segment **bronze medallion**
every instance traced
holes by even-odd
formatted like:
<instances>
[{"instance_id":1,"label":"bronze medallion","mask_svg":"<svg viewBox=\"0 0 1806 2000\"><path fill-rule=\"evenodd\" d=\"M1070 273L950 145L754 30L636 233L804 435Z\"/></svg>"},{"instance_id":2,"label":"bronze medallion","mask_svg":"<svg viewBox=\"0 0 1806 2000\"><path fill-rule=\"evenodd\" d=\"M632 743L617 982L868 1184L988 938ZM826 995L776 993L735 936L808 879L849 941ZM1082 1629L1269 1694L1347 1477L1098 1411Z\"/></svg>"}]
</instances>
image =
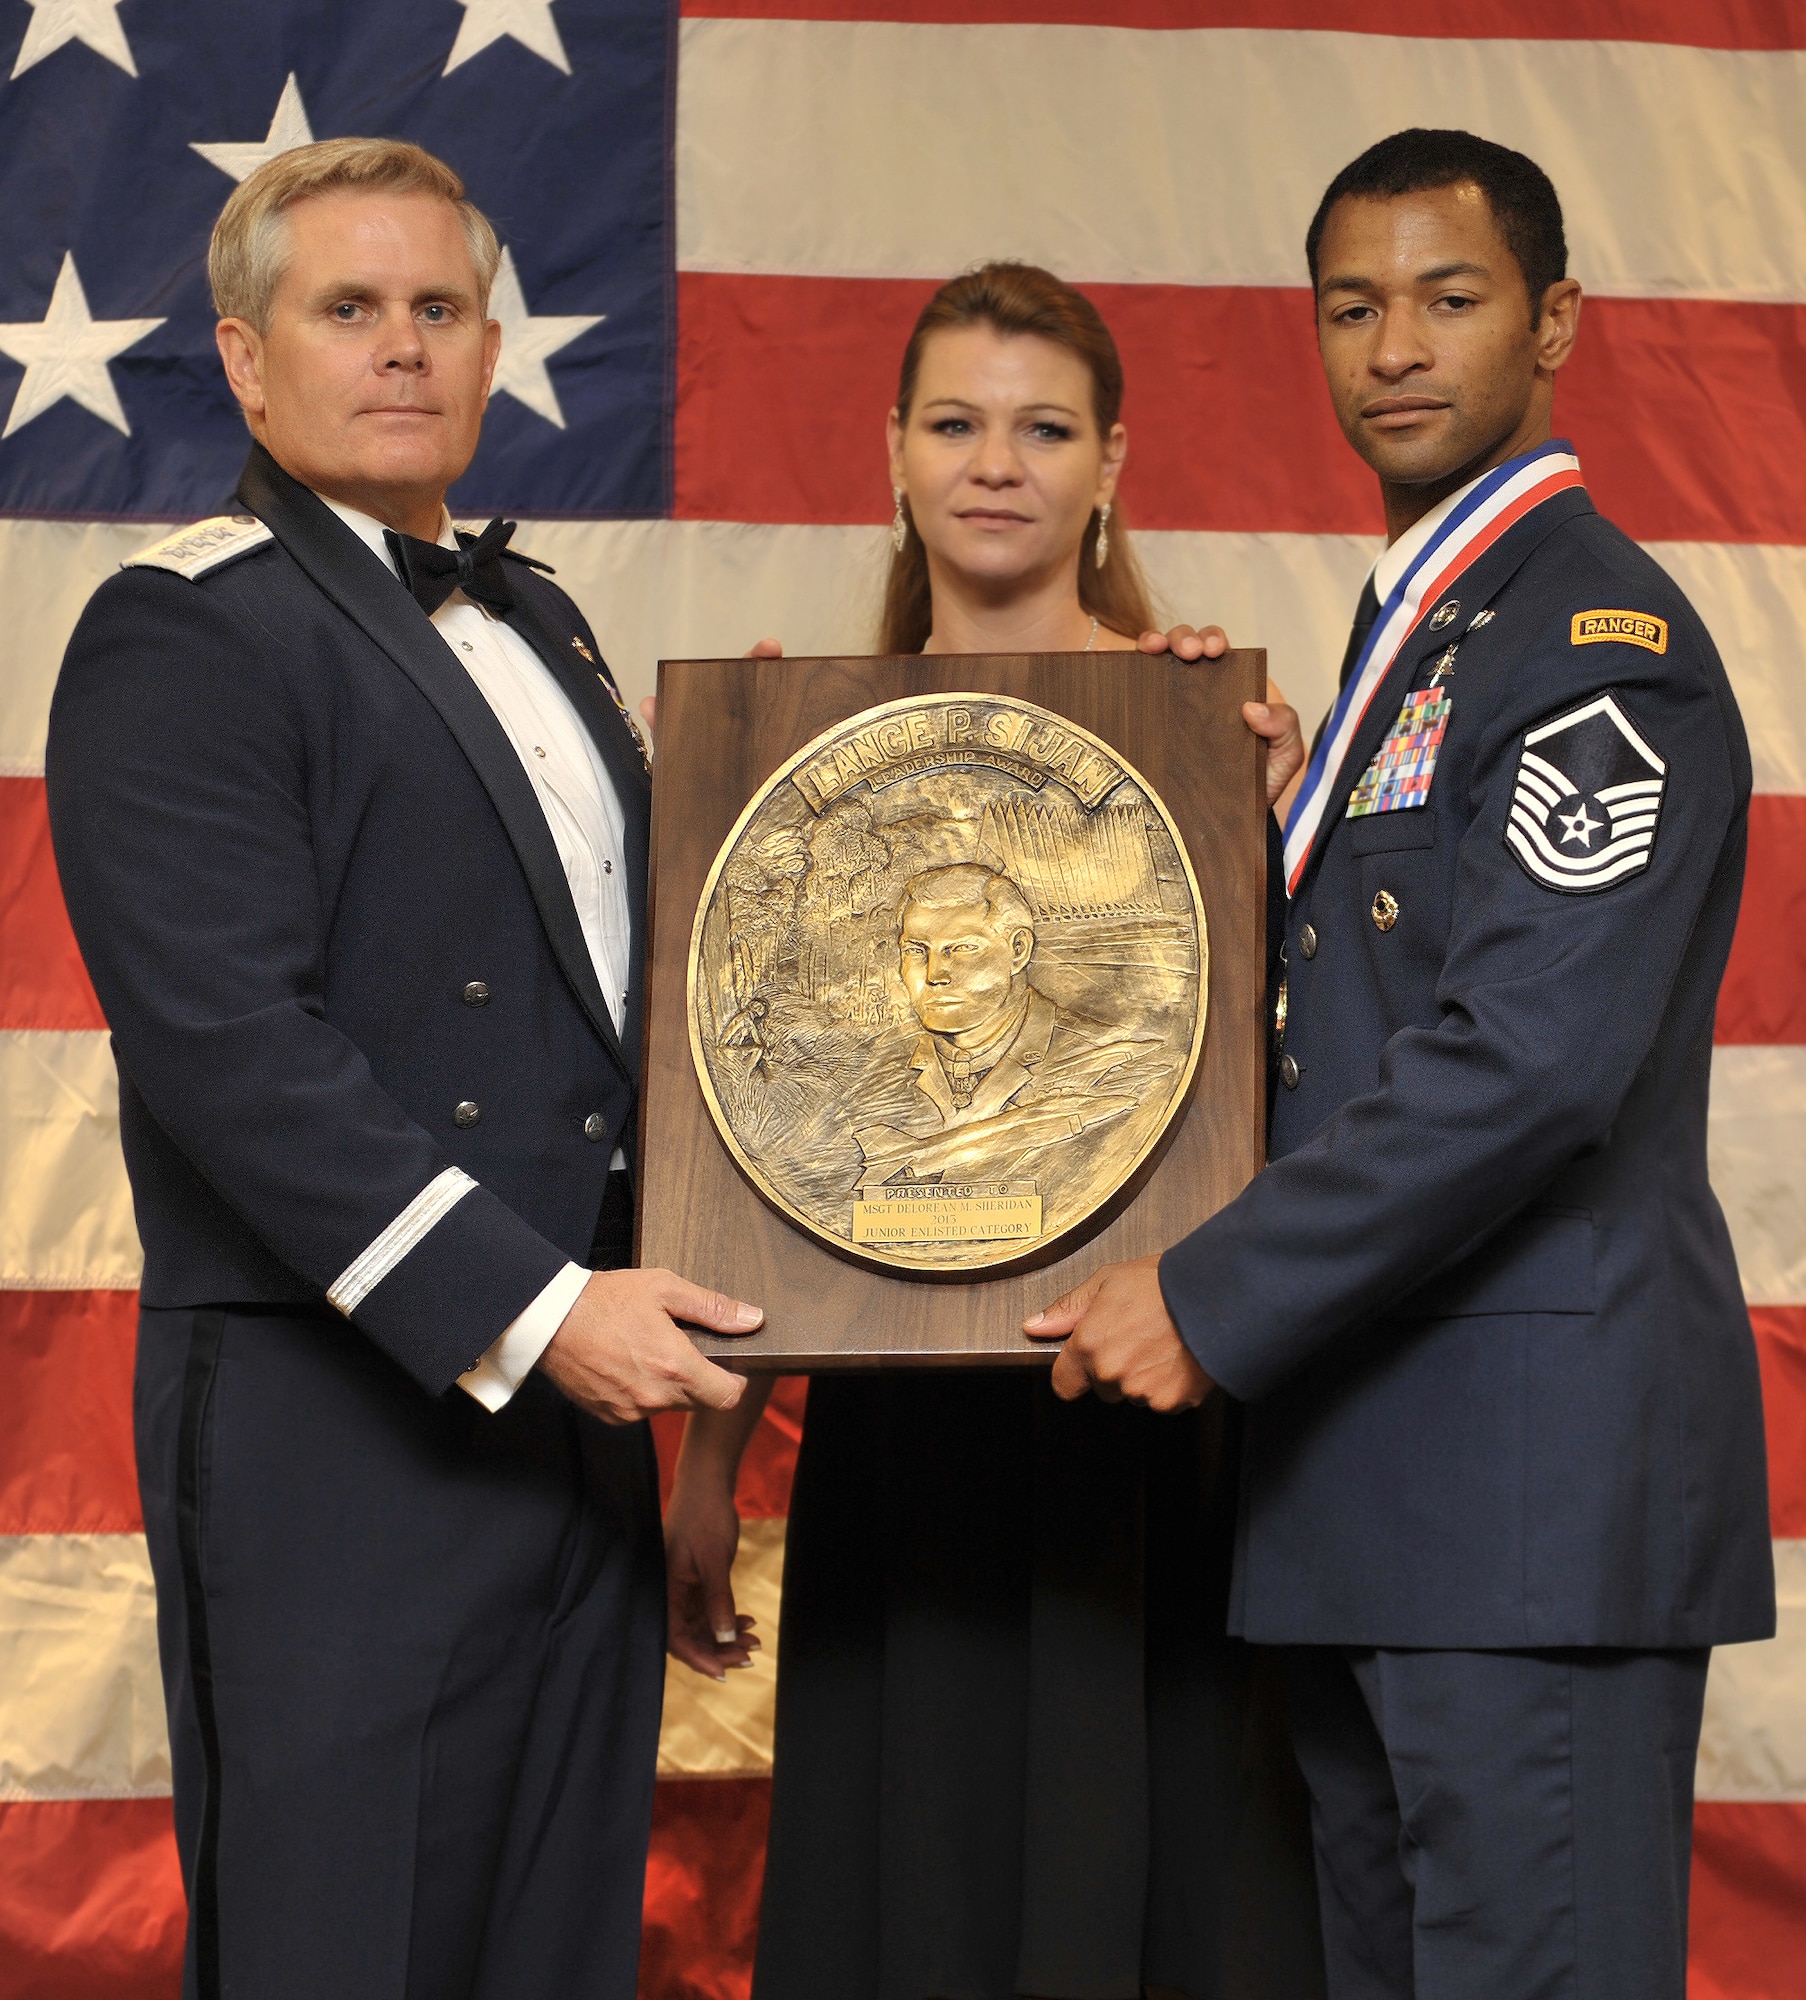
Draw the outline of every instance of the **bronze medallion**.
<instances>
[{"instance_id":1,"label":"bronze medallion","mask_svg":"<svg viewBox=\"0 0 1806 2000\"><path fill-rule=\"evenodd\" d=\"M768 779L740 816L709 871L692 932L688 968L689 1037L702 1092L723 1141L759 1191L786 1216L846 1255L905 1272L969 1272L1029 1257L1081 1227L1136 1173L1184 1102L1204 1039L1208 956L1203 899L1174 821L1140 774L1096 736L1039 706L999 694L942 694L867 709L807 744Z\"/></svg>"}]
</instances>

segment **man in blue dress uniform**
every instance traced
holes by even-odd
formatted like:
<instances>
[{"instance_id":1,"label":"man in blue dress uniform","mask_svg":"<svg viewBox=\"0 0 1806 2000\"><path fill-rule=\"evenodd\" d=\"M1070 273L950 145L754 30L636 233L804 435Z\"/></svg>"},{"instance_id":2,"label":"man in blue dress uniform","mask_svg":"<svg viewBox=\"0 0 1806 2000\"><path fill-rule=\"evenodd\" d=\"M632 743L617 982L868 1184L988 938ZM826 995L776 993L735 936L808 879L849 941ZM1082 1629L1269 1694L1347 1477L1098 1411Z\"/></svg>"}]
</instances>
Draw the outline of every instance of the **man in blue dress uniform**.
<instances>
[{"instance_id":1,"label":"man in blue dress uniform","mask_svg":"<svg viewBox=\"0 0 1806 2000\"><path fill-rule=\"evenodd\" d=\"M1323 362L1343 432L1380 477L1390 539L1363 593L1342 680L1287 825L1285 955L1269 1165L1239 1198L1158 1259L1110 1268L1028 1326L1067 1341L1055 1385L1179 1408L1217 1384L1247 1405L1233 1628L1289 1650L1294 1732L1313 1801L1331 1990L1336 2000L1682 2000L1693 1775L1709 1647L1772 1634L1774 1606L1758 1372L1729 1237L1705 1173L1713 1015L1741 891L1750 767L1742 725L1713 643L1673 581L1590 506L1573 452L1550 436L1554 375L1572 349L1580 314L1554 189L1531 160L1463 133L1406 131L1378 144L1331 183L1307 238Z\"/></svg>"},{"instance_id":2,"label":"man in blue dress uniform","mask_svg":"<svg viewBox=\"0 0 1806 2000\"><path fill-rule=\"evenodd\" d=\"M115 1038L125 1151L145 1253L136 1395L138 1461L171 1728L177 1832L191 1904L185 1994L253 2000L631 2000L663 1676L663 1600L656 1475L643 1410L735 1402L744 1384L701 1358L672 1316L743 1332L759 1313L632 1262L628 1159L635 1119L650 787L647 765L580 612L493 524L478 538L452 533L443 496L474 455L501 332L486 310L498 244L450 169L413 146L345 138L287 153L248 177L225 207L210 254L225 369L255 438L234 513L166 537L97 591L69 645L51 715L47 783L56 853L75 929Z\"/></svg>"}]
</instances>

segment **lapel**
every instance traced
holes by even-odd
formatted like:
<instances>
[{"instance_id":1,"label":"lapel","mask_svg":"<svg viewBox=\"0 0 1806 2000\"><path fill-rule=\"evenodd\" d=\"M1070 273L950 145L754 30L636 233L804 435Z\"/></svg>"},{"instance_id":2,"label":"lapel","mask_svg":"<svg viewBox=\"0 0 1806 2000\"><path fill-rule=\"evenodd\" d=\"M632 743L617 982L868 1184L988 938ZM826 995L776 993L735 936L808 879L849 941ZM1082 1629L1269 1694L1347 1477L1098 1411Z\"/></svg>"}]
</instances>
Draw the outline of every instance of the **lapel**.
<instances>
[{"instance_id":1,"label":"lapel","mask_svg":"<svg viewBox=\"0 0 1806 2000\"><path fill-rule=\"evenodd\" d=\"M631 926L630 983L620 1040L630 1072L637 1079L642 1035L645 934L650 841L651 780L636 735L617 702L604 664L592 651L586 660L572 641L589 642L584 631L564 629L578 622L566 598L521 564L511 570L517 604L505 621L535 649L572 702L604 761L623 814L625 886Z\"/></svg>"},{"instance_id":2,"label":"lapel","mask_svg":"<svg viewBox=\"0 0 1806 2000\"><path fill-rule=\"evenodd\" d=\"M484 786L514 847L547 937L567 981L615 1061L630 1078L633 1073L608 1013L557 850L532 785L498 720L426 616L388 570L314 494L287 475L260 446L254 446L239 483L239 496L322 592L406 673L441 716Z\"/></svg>"},{"instance_id":3,"label":"lapel","mask_svg":"<svg viewBox=\"0 0 1806 2000\"><path fill-rule=\"evenodd\" d=\"M909 1066L916 1072L918 1086L935 1106L945 1126L954 1124L957 1114L941 1065L930 1037L925 1034L918 1041Z\"/></svg>"},{"instance_id":4,"label":"lapel","mask_svg":"<svg viewBox=\"0 0 1806 2000\"><path fill-rule=\"evenodd\" d=\"M1461 605L1460 614L1444 629L1432 632L1427 614L1402 647L1375 694L1335 776L1328 803L1294 901L1303 899L1338 831L1349 794L1392 725L1422 661L1462 638L1473 615L1492 601L1534 551L1559 526L1577 515L1594 511L1583 488L1558 493L1511 528L1445 591L1439 603L1452 595Z\"/></svg>"}]
</instances>

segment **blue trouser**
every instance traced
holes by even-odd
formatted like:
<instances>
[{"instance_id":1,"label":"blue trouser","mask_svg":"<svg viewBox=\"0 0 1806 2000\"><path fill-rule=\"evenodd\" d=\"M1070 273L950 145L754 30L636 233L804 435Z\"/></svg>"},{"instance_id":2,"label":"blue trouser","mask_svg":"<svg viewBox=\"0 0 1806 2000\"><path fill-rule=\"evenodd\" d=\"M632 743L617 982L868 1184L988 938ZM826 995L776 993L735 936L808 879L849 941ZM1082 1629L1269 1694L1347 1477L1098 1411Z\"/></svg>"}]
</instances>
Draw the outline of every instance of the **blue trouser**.
<instances>
[{"instance_id":1,"label":"blue trouser","mask_svg":"<svg viewBox=\"0 0 1806 2000\"><path fill-rule=\"evenodd\" d=\"M1537 1652L1403 1651L1306 1646L1287 1656L1295 1745L1310 1790L1330 2000L1684 2000L1693 1781L1709 1652L1583 1649Z\"/></svg>"}]
</instances>

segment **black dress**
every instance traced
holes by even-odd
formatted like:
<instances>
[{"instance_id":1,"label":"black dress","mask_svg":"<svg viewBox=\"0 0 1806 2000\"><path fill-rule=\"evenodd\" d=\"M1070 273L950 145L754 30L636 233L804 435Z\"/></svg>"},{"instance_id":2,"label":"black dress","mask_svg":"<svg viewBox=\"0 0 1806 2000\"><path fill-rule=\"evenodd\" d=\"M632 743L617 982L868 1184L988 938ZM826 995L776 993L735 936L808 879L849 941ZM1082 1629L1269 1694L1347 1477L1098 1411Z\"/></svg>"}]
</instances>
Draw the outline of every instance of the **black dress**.
<instances>
[{"instance_id":1,"label":"black dress","mask_svg":"<svg viewBox=\"0 0 1806 2000\"><path fill-rule=\"evenodd\" d=\"M1310 2000L1324 1992L1306 1801L1289 1749L1273 1661L1224 1636L1236 1456L1234 1415L1221 1398L1178 1418L1094 1400L1061 1405L1040 1370L829 1376L813 1382L791 1506L781 1624L774 1796L753 2000L1125 2000L1166 1987L1195 2000Z\"/></svg>"}]
</instances>

